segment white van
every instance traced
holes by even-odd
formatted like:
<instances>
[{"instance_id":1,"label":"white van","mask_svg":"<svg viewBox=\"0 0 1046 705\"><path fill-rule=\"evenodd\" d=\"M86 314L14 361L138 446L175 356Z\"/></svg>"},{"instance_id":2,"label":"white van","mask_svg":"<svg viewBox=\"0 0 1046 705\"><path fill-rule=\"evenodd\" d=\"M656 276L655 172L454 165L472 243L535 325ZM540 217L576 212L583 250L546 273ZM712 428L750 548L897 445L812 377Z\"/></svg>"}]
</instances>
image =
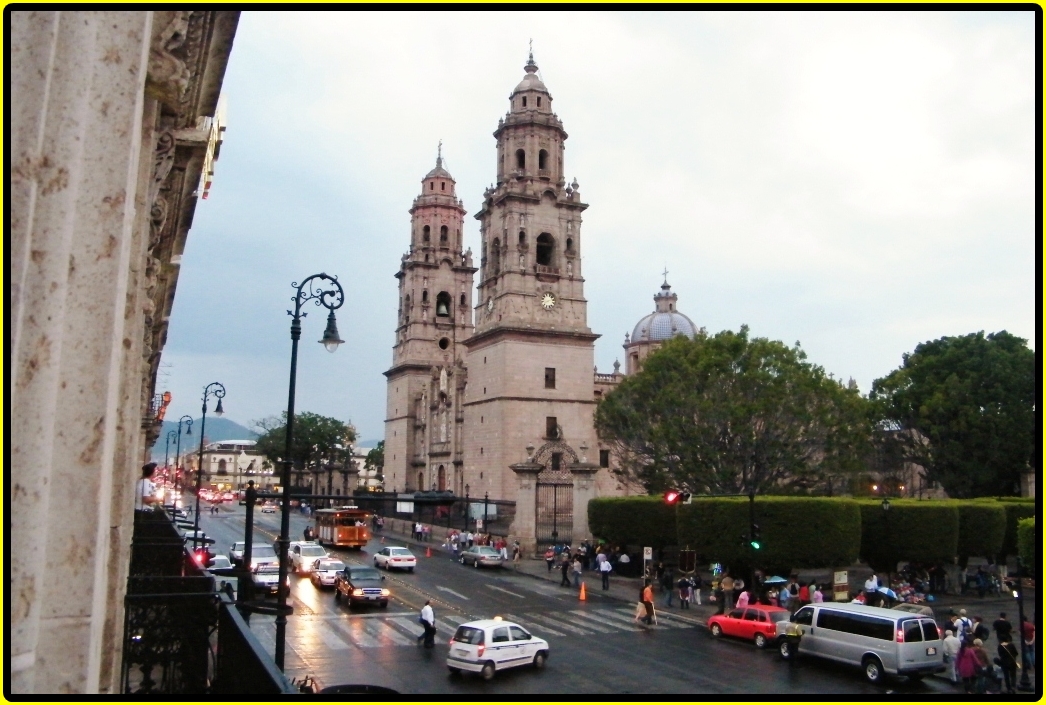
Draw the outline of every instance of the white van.
<instances>
[{"instance_id":1,"label":"white van","mask_svg":"<svg viewBox=\"0 0 1046 705\"><path fill-rule=\"evenodd\" d=\"M795 654L815 656L860 666L869 682L878 683L887 675L903 675L915 680L944 670L942 640L938 627L932 618L894 610L847 603L808 604L797 611L790 622L779 622L777 632L780 652L783 658L792 658ZM794 648L798 636L798 649Z\"/></svg>"}]
</instances>

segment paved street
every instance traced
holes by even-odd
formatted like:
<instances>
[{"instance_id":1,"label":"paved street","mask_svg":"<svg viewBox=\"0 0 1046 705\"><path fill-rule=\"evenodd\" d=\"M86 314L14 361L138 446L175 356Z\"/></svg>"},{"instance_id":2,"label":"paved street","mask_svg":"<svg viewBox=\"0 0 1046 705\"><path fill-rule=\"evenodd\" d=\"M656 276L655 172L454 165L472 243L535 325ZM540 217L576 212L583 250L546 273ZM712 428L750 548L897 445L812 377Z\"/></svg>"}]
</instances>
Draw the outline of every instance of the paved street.
<instances>
[{"instance_id":1,"label":"paved street","mask_svg":"<svg viewBox=\"0 0 1046 705\"><path fill-rule=\"evenodd\" d=\"M859 671L820 662L790 664L780 661L774 651L760 651L747 642L713 639L703 626L702 612L694 611L694 619L678 612L658 611L659 625L648 629L632 622L633 603L598 590L598 581L588 580L587 602L578 601L578 590L510 569L477 569L461 566L439 549L429 558L415 548L420 561L415 573L388 573L386 583L393 593L388 609L351 609L335 602L331 590L317 591L307 579L291 576L294 613L288 620L287 673L292 676L312 675L323 685L363 683L390 687L404 693L798 693L883 694L892 691L911 695L952 692L950 685L936 678L913 684L900 679L877 688L863 682ZM544 672L523 668L498 674L490 684L476 677L450 676L445 665L447 643L458 624L496 614L517 622L550 642L551 657ZM217 540L215 552L226 553L231 542L243 539L244 508L225 505L217 516L204 513L200 525ZM437 648L426 651L416 645L418 611L426 599L432 600L437 619ZM280 515L255 513L257 542L271 542L278 533ZM274 617L254 614L250 626L268 650L274 647ZM365 551L334 550L345 562L369 564L382 542L374 539ZM308 521L296 512L291 519L291 537L299 538ZM389 544L404 543L387 538Z\"/></svg>"}]
</instances>

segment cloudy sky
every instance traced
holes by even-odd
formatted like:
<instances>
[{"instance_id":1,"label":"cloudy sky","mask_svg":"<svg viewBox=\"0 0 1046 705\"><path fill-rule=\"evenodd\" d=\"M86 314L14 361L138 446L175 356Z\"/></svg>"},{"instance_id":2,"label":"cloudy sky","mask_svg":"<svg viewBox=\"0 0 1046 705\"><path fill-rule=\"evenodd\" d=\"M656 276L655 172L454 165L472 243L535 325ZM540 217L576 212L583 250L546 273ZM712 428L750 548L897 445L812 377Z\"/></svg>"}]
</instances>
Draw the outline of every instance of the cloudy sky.
<instances>
[{"instance_id":1,"label":"cloudy sky","mask_svg":"<svg viewBox=\"0 0 1046 705\"><path fill-rule=\"evenodd\" d=\"M224 85L228 127L209 200L200 202L186 249L158 388L174 393L169 415L198 414L201 388L216 379L227 386L226 416L245 425L286 408L292 282L322 270L339 276L348 297L337 318L345 344L332 356L316 344L326 323L319 309L304 321L296 407L354 422L363 440L383 437L385 386L397 309L396 269L409 243L409 206L443 139L445 162L471 215L477 211L484 188L495 179L495 129L526 61L528 39L567 132L567 178L577 177L586 203L583 265L598 367L608 372L636 321L650 311L666 265L682 311L712 333L749 324L753 335L800 343L811 360L842 379L853 376L864 393L921 341L984 330L1035 337L1034 18L1032 13L490 13L246 13L242 15ZM466 244L479 251L478 221L467 216Z\"/></svg>"}]
</instances>

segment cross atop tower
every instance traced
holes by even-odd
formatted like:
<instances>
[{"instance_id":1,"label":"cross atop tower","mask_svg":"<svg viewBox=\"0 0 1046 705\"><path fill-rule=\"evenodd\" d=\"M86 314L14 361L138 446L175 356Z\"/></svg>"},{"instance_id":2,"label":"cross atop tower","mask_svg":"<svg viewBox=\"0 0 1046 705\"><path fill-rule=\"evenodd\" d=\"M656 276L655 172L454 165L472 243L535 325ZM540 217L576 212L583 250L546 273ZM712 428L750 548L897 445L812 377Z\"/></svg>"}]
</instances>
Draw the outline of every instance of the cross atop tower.
<instances>
[{"instance_id":1,"label":"cross atop tower","mask_svg":"<svg viewBox=\"0 0 1046 705\"><path fill-rule=\"evenodd\" d=\"M441 154L442 146L442 140L440 139L438 143L438 147L437 166L442 166L442 158Z\"/></svg>"},{"instance_id":2,"label":"cross atop tower","mask_svg":"<svg viewBox=\"0 0 1046 705\"><path fill-rule=\"evenodd\" d=\"M666 267L662 273L664 278L664 283L667 284L667 274L669 273L666 265Z\"/></svg>"}]
</instances>

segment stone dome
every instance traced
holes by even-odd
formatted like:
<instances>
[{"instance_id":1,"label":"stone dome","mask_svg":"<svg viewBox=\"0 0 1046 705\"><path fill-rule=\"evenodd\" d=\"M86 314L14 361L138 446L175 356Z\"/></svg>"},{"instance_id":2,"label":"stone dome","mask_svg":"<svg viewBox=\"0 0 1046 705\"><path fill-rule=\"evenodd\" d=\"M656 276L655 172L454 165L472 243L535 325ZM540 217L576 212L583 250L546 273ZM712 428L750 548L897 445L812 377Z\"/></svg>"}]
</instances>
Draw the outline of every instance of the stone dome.
<instances>
[{"instance_id":1,"label":"stone dome","mask_svg":"<svg viewBox=\"0 0 1046 705\"><path fill-rule=\"evenodd\" d=\"M524 68L526 74L519 84L515 88L510 95L513 96L520 92L527 91L540 91L548 94L548 91L544 84L537 75L538 68L531 52L527 63Z\"/></svg>"},{"instance_id":2,"label":"stone dome","mask_svg":"<svg viewBox=\"0 0 1046 705\"><path fill-rule=\"evenodd\" d=\"M661 292L654 296L656 310L641 319L636 325L630 339L632 343L662 341L682 334L694 339L699 329L690 318L676 309L677 295L671 291L667 281L661 286Z\"/></svg>"}]
</instances>

